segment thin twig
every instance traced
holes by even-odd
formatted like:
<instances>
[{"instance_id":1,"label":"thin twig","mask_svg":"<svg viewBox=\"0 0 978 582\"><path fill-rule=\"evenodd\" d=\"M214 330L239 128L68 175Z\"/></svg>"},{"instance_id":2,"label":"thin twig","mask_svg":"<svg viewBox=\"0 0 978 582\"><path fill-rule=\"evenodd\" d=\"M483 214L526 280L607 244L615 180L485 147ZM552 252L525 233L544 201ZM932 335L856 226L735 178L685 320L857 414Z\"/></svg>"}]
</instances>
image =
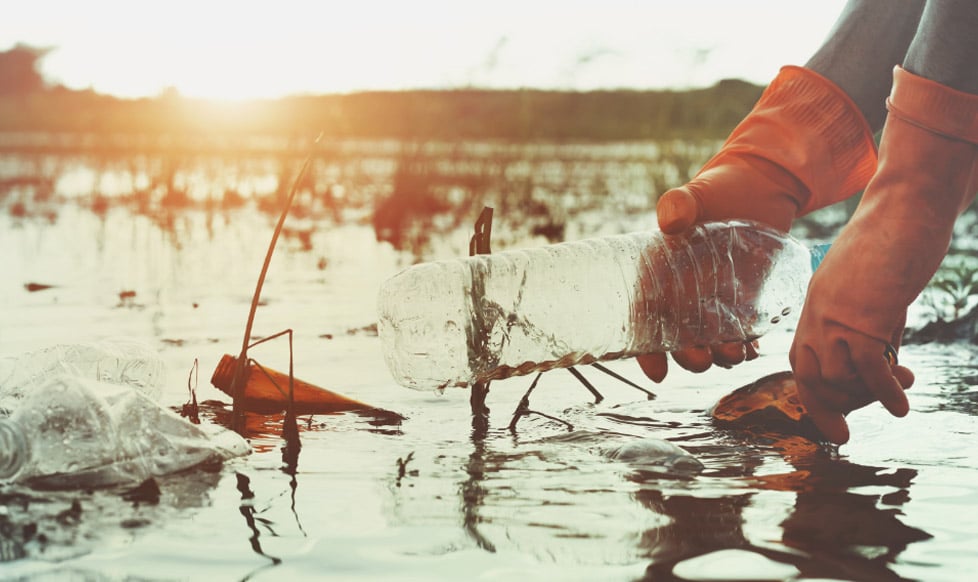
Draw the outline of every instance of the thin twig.
<instances>
[{"instance_id":1,"label":"thin twig","mask_svg":"<svg viewBox=\"0 0 978 582\"><path fill-rule=\"evenodd\" d=\"M515 432L516 425L521 417L526 415L529 411L529 396L535 388L539 380L542 376L542 372L538 372L528 389L521 399L515 411L514 412L508 427L511 432Z\"/></svg>"},{"instance_id":2,"label":"thin twig","mask_svg":"<svg viewBox=\"0 0 978 582\"><path fill-rule=\"evenodd\" d=\"M289 342L289 386L287 410L283 423L283 437L285 444L282 448L282 458L285 465L283 470L294 477L297 469L298 458L301 447L294 403L294 377L293 354L293 335L291 330L287 330Z\"/></svg>"},{"instance_id":3,"label":"thin twig","mask_svg":"<svg viewBox=\"0 0 978 582\"><path fill-rule=\"evenodd\" d=\"M300 184L313 158L314 151L311 151L304 161L291 187L290 192L272 236L264 262L258 278L247 321L241 351L238 358L230 390L233 399L232 418L232 428L242 434L244 430L244 407L243 402L244 382L248 348L255 316L264 282L277 241ZM323 135L321 132L314 142L312 148L317 147Z\"/></svg>"},{"instance_id":4,"label":"thin twig","mask_svg":"<svg viewBox=\"0 0 978 582\"><path fill-rule=\"evenodd\" d=\"M398 472L396 477L395 484L397 487L401 487L402 480L408 475L407 466L414 456L414 452L412 450L406 457L397 459L396 461L398 468Z\"/></svg>"},{"instance_id":5,"label":"thin twig","mask_svg":"<svg viewBox=\"0 0 978 582\"><path fill-rule=\"evenodd\" d=\"M508 427L509 431L514 434L516 433L516 426L521 417L535 414L556 422L560 423L566 426L569 431L575 430L573 424L557 417L533 410L529 408L529 397L544 373L539 372L522 398L515 411Z\"/></svg>"},{"instance_id":6,"label":"thin twig","mask_svg":"<svg viewBox=\"0 0 978 582\"><path fill-rule=\"evenodd\" d=\"M592 394L595 398L595 404L600 403L604 398L590 382L574 367L568 367L567 370L579 380Z\"/></svg>"},{"instance_id":7,"label":"thin twig","mask_svg":"<svg viewBox=\"0 0 978 582\"><path fill-rule=\"evenodd\" d=\"M493 212L493 207L484 207L480 213L474 226L474 233L470 240L469 253L471 257L478 254L491 254L491 249L490 247Z\"/></svg>"},{"instance_id":8,"label":"thin twig","mask_svg":"<svg viewBox=\"0 0 978 582\"><path fill-rule=\"evenodd\" d=\"M181 408L182 416L187 417L190 422L194 424L200 424L199 411L199 407L196 396L196 388L198 380L197 376L198 374L199 363L196 357L194 363L188 375L188 379L187 383L190 396L190 400Z\"/></svg>"},{"instance_id":9,"label":"thin twig","mask_svg":"<svg viewBox=\"0 0 978 582\"><path fill-rule=\"evenodd\" d=\"M656 394L640 386L624 377L609 369L603 365L598 363L594 363L590 366L636 389L645 393L650 401L657 398Z\"/></svg>"},{"instance_id":10,"label":"thin twig","mask_svg":"<svg viewBox=\"0 0 978 582\"><path fill-rule=\"evenodd\" d=\"M294 331L290 328L274 334L270 336L264 337L255 341L248 346L248 349L251 349L261 344L278 338L282 336L287 334L291 335Z\"/></svg>"},{"instance_id":11,"label":"thin twig","mask_svg":"<svg viewBox=\"0 0 978 582\"><path fill-rule=\"evenodd\" d=\"M470 393L470 405L472 416L473 438L484 438L488 431L490 411L486 404L490 382L476 382L472 387ZM469 248L469 255L491 254L490 242L493 212L493 208L484 206L474 225L474 233L470 239Z\"/></svg>"},{"instance_id":12,"label":"thin twig","mask_svg":"<svg viewBox=\"0 0 978 582\"><path fill-rule=\"evenodd\" d=\"M560 418L537 411L528 409L525 413L525 415L534 414L562 424L566 426L569 432L574 430L574 425L567 421Z\"/></svg>"}]
</instances>

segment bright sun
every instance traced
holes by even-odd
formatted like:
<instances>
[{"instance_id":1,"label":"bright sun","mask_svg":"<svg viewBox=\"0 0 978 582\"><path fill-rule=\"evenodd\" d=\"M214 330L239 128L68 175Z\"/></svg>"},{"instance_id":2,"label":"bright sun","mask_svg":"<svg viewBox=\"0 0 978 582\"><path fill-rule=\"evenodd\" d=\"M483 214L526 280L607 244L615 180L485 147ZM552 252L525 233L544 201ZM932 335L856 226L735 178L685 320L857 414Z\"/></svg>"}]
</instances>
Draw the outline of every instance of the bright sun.
<instances>
[{"instance_id":1,"label":"bright sun","mask_svg":"<svg viewBox=\"0 0 978 582\"><path fill-rule=\"evenodd\" d=\"M441 88L473 86L575 89L704 86L732 76L765 83L784 63L804 61L826 34L844 0L797 5L776 0L649 2L629 0L538 2L495 0L492 4L417 0L411 3L386 0L335 3L312 0L279 0L275 3L232 0L169 0L165 2L32 0L0 18L0 38L55 49L42 63L48 77L69 87L128 97L155 96L172 87L184 96L234 100L376 89ZM780 22L806 22L804 27L775 25ZM761 22L752 15L767 14Z\"/></svg>"}]
</instances>

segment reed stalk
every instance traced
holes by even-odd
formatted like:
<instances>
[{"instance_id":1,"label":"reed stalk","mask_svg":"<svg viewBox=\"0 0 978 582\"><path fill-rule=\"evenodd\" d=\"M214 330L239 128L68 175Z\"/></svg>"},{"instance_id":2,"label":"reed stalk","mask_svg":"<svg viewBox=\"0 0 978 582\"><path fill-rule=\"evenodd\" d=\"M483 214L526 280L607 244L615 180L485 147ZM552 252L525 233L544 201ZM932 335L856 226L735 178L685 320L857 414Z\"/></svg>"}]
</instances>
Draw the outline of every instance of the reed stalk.
<instances>
[{"instance_id":1,"label":"reed stalk","mask_svg":"<svg viewBox=\"0 0 978 582\"><path fill-rule=\"evenodd\" d=\"M283 209L273 233L257 282L245 328L241 351L238 357L230 389L233 401L232 414L232 429L240 434L244 433L245 426L244 417L244 381L248 358L247 353L254 321L262 289L276 244L299 187L313 158L315 150L323 136L321 132L312 145L312 149L305 159L291 187ZM290 392L290 402L293 397Z\"/></svg>"}]
</instances>

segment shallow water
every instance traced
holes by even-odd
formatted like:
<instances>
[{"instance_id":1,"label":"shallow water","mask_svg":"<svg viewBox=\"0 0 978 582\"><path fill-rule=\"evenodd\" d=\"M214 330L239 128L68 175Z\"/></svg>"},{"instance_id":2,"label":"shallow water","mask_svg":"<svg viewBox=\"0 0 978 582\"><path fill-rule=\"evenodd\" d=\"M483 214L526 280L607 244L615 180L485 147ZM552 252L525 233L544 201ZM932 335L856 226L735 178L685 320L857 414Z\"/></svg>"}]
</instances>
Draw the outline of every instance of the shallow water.
<instances>
[{"instance_id":1,"label":"shallow water","mask_svg":"<svg viewBox=\"0 0 978 582\"><path fill-rule=\"evenodd\" d=\"M546 373L530 398L531 409L564 421L530 414L511 432L506 427L531 378L516 378L491 384L489 430L474 430L466 391L416 392L399 387L389 378L373 331L375 293L381 282L413 259L377 241L370 226L314 221L308 243L283 238L272 264L254 329L258 337L293 328L296 376L405 416L398 425L351 413L300 418L302 447L295 476L282 472L280 417L251 418L254 453L225 466L157 479L158 490L47 492L0 488L0 569L3 578L280 579L404 580L505 579L521 576L568 580L735 579L962 580L972 576L978 529L973 517L978 498L976 435L978 352L968 346L908 346L900 358L918 374L907 419L891 419L876 405L851 414L852 443L828 452L804 440L720 430L711 425L707 411L724 393L786 367L790 325L762 339L762 357L736 368L695 375L675 369L661 386L644 381L634 362L615 362L609 367L655 391L655 400L590 368L582 370L606 398L599 403L565 370ZM177 407L188 399L188 376L196 358L200 363L198 399L228 402L207 380L222 354L239 352L245 317L274 220L247 206L229 213L179 212L159 221L115 207L100 216L76 204L64 204L55 217L0 215L0 354L19 353L58 343L126 336L144 339L160 350L169 368L164 403ZM287 371L287 342L277 341L249 352L267 366ZM202 407L206 422L225 420L228 408L210 401ZM695 461L661 454L663 439L683 448ZM465 251L466 232L447 242ZM53 287L32 293L29 282Z\"/></svg>"}]
</instances>

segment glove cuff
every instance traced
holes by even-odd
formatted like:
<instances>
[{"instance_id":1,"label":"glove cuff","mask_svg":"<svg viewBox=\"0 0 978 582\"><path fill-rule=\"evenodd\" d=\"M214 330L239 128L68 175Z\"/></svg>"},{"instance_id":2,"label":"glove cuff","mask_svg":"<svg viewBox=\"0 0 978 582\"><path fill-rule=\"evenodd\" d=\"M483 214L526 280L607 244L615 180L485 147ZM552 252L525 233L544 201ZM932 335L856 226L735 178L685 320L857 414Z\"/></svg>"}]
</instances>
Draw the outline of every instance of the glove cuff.
<instances>
[{"instance_id":1,"label":"glove cuff","mask_svg":"<svg viewBox=\"0 0 978 582\"><path fill-rule=\"evenodd\" d=\"M727 156L739 157L758 167L757 160L764 160L770 169L765 172L798 207L797 215L805 214L847 198L864 188L876 170L877 152L871 129L858 107L844 91L828 79L806 68L786 65L766 89L750 113L734 130L719 152L702 170L722 164Z\"/></svg>"},{"instance_id":2,"label":"glove cuff","mask_svg":"<svg viewBox=\"0 0 978 582\"><path fill-rule=\"evenodd\" d=\"M864 188L876 170L877 154L873 133L867 121L851 98L833 82L809 69L796 66L784 66L759 103L766 102L781 107L786 120L810 132L810 144L799 143L796 147L813 147L820 151L822 157L796 174L809 190L810 194L802 205L799 216L847 198Z\"/></svg>"},{"instance_id":3,"label":"glove cuff","mask_svg":"<svg viewBox=\"0 0 978 582\"><path fill-rule=\"evenodd\" d=\"M978 145L978 95L962 92L909 72L898 65L894 68L892 92L886 103L890 114L930 132L950 139Z\"/></svg>"}]
</instances>

